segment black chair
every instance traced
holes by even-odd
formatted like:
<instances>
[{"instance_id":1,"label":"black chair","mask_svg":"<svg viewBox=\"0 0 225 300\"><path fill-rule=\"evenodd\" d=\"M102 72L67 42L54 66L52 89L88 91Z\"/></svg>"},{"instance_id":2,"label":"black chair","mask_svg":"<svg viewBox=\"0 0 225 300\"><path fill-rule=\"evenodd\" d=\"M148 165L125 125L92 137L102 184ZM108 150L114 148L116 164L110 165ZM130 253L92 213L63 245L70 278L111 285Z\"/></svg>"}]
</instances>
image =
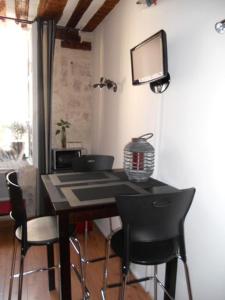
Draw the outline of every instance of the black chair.
<instances>
[{"instance_id":1,"label":"black chair","mask_svg":"<svg viewBox=\"0 0 225 300\"><path fill-rule=\"evenodd\" d=\"M19 277L18 300L22 299L22 295L23 275L33 273L39 271L43 271L48 270L49 274L49 290L53 290L55 288L54 273L54 259L53 244L58 241L58 235L56 218L52 216L47 216L28 220L27 217L24 200L23 201L22 190L18 184L16 172L11 172L6 175L6 180L9 192L9 194L12 210L10 213L11 218L14 220L14 229L15 233L13 241L13 251L11 269L10 279L9 294L8 299L10 300L12 295L13 281L14 277ZM44 268L37 270L35 270L24 273L24 261L26 254L28 250L31 246L43 246L43 245L47 246L48 268ZM14 274L15 269L16 249L16 238L20 243L21 247L20 252L20 257L19 274L17 275Z\"/></svg>"},{"instance_id":2,"label":"black chair","mask_svg":"<svg viewBox=\"0 0 225 300\"><path fill-rule=\"evenodd\" d=\"M114 161L114 157L109 155L83 155L79 157L74 157L72 163L72 167L75 172L99 171L103 171L112 170L113 163Z\"/></svg>"},{"instance_id":3,"label":"black chair","mask_svg":"<svg viewBox=\"0 0 225 300\"><path fill-rule=\"evenodd\" d=\"M112 170L113 163L114 161L114 157L109 155L84 155L82 156L73 158L72 165L73 171L78 172L82 172L101 171L108 171ZM84 232L84 254L81 258L82 262L84 262L84 268L83 272L84 274L84 278L86 278L86 265L89 263L93 263L98 262L105 259L105 257L100 257L91 259L87 259L87 253L88 231L88 221L85 221ZM112 223L111 218L109 218L110 224L110 230L112 233ZM80 252L77 250L76 252L80 255Z\"/></svg>"},{"instance_id":4,"label":"black chair","mask_svg":"<svg viewBox=\"0 0 225 300\"><path fill-rule=\"evenodd\" d=\"M16 172L11 172L6 175L6 183L7 183L12 210L10 214L11 217L14 221L14 226L13 249L11 269L8 300L10 300L12 296L13 281L15 277L19 277L18 300L22 300L22 294L23 276L31 274L40 271L48 271L48 276L49 290L55 289L55 275L54 270L57 266L54 266L54 253L53 244L58 242L58 231L57 220L55 216L47 216L35 218L28 220L27 217L25 205L23 198L22 190L18 184ZM32 246L46 246L47 248L48 267L24 272L24 261L27 251ZM14 274L15 270L16 250L16 240L21 244L20 253L20 257L19 274ZM87 292L84 285L82 274L83 268L82 261L80 260L81 277L79 277L81 284L83 295ZM71 239L72 244L79 248L79 243L77 239L71 236L70 241ZM74 230L71 227L71 232Z\"/></svg>"},{"instance_id":5,"label":"black chair","mask_svg":"<svg viewBox=\"0 0 225 300\"><path fill-rule=\"evenodd\" d=\"M194 188L184 190L180 190L175 192L143 195L123 195L116 197L117 206L121 217L123 228L111 236L107 243L106 258L105 264L103 288L101 290L102 299L106 299L106 289L121 286L120 295L120 300L125 299L125 290L126 284L136 283L145 280L154 279L154 299L157 300L157 283L163 288L165 293L169 299L174 299L168 292L159 280L157 276L157 265L169 262L175 258L180 258L184 264L189 300L192 300L192 294L186 255L184 231L184 221L192 202L195 192ZM110 244L115 253L122 258L122 283L116 284L108 284L107 279ZM136 264L145 265L154 265L154 276L150 276L140 279L127 282L127 278L129 270L129 266L131 262Z\"/></svg>"}]
</instances>

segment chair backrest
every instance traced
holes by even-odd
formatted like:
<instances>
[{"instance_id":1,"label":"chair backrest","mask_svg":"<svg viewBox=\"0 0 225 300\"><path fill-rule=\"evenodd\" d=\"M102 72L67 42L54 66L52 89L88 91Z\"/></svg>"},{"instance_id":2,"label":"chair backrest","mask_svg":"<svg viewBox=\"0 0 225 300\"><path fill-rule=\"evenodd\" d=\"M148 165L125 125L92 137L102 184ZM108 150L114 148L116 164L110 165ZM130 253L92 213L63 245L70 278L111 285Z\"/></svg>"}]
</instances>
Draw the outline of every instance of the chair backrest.
<instances>
[{"instance_id":1,"label":"chair backrest","mask_svg":"<svg viewBox=\"0 0 225 300\"><path fill-rule=\"evenodd\" d=\"M96 171L112 170L113 163L114 161L114 157L109 155L84 155L82 156L73 158L72 165L73 169L75 172Z\"/></svg>"},{"instance_id":2,"label":"chair backrest","mask_svg":"<svg viewBox=\"0 0 225 300\"><path fill-rule=\"evenodd\" d=\"M8 188L11 205L12 208L11 215L15 221L17 227L22 225L22 226L26 225L27 219L25 204L23 197L22 191L19 185L18 184L17 177L17 173L14 171L7 174L6 175L6 181Z\"/></svg>"},{"instance_id":3,"label":"chair backrest","mask_svg":"<svg viewBox=\"0 0 225 300\"><path fill-rule=\"evenodd\" d=\"M129 227L130 232L129 233L132 241L150 242L157 241L161 241L176 238L183 237L183 224L192 202L195 191L194 187L189 189L181 190L174 192L143 195L121 195L116 197L116 201L123 225L124 229Z\"/></svg>"}]
</instances>

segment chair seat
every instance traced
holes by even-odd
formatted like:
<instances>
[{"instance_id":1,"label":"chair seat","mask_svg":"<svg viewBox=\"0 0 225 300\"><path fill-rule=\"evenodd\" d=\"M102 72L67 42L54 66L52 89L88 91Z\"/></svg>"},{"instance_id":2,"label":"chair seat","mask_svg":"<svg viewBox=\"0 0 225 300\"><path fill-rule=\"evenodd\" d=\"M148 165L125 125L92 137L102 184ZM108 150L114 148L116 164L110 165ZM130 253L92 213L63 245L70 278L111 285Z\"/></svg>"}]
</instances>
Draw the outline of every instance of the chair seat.
<instances>
[{"instance_id":1,"label":"chair seat","mask_svg":"<svg viewBox=\"0 0 225 300\"><path fill-rule=\"evenodd\" d=\"M129 257L131 262L139 264L148 265L155 265L167 262L177 256L178 249L176 239L171 239L166 241L150 242L137 242L131 243L130 248ZM124 235L123 230L121 230L114 234L111 240L111 246L114 251L118 256L122 257Z\"/></svg>"},{"instance_id":2,"label":"chair seat","mask_svg":"<svg viewBox=\"0 0 225 300\"><path fill-rule=\"evenodd\" d=\"M58 228L57 224L57 220L56 217L52 216L47 216L43 217L40 217L32 219L28 221L27 222L27 236L28 234L27 241L30 244L42 245L40 244L46 245L46 243L53 243L57 241L59 236L57 228ZM20 241L21 239L21 226L16 229L16 236Z\"/></svg>"}]
</instances>

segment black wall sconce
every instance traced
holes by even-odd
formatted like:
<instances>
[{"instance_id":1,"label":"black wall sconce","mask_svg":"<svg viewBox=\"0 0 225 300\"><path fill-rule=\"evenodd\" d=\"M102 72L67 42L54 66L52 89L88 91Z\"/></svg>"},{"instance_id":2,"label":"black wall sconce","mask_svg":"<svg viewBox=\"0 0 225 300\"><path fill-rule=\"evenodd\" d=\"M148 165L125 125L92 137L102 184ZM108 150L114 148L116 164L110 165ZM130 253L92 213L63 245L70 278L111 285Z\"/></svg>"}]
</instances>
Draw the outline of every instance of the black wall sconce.
<instances>
[{"instance_id":1,"label":"black wall sconce","mask_svg":"<svg viewBox=\"0 0 225 300\"><path fill-rule=\"evenodd\" d=\"M225 20L223 20L221 21L216 23L215 25L215 29L218 33L223 34L225 33Z\"/></svg>"},{"instance_id":2,"label":"black wall sconce","mask_svg":"<svg viewBox=\"0 0 225 300\"><path fill-rule=\"evenodd\" d=\"M157 0L139 0L135 3L137 4L140 5L138 4L147 5L149 7L153 4L157 5L155 4L157 4Z\"/></svg>"},{"instance_id":3,"label":"black wall sconce","mask_svg":"<svg viewBox=\"0 0 225 300\"><path fill-rule=\"evenodd\" d=\"M100 82L95 84L93 84L93 88L100 87L100 88L107 87L109 89L113 89L114 92L118 91L117 90L117 84L113 81L109 79L102 77L100 78Z\"/></svg>"}]
</instances>

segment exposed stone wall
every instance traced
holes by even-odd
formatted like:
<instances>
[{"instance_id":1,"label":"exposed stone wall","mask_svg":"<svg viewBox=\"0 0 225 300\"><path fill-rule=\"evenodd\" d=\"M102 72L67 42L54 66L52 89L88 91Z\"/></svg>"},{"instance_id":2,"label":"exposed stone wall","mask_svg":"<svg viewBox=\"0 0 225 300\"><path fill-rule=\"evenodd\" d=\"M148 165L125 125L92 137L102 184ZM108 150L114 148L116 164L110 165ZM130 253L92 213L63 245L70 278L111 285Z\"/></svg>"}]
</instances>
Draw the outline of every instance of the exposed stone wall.
<instances>
[{"instance_id":1,"label":"exposed stone wall","mask_svg":"<svg viewBox=\"0 0 225 300\"><path fill-rule=\"evenodd\" d=\"M60 136L55 136L56 124L60 119L62 119L71 123L71 127L67 131L67 141L81 141L84 147L90 151L91 131L92 110L91 108L92 88L90 87L92 74L91 51L86 51L61 48L59 39L56 42L54 64L53 89L52 118L52 147L61 147Z\"/></svg>"}]
</instances>

